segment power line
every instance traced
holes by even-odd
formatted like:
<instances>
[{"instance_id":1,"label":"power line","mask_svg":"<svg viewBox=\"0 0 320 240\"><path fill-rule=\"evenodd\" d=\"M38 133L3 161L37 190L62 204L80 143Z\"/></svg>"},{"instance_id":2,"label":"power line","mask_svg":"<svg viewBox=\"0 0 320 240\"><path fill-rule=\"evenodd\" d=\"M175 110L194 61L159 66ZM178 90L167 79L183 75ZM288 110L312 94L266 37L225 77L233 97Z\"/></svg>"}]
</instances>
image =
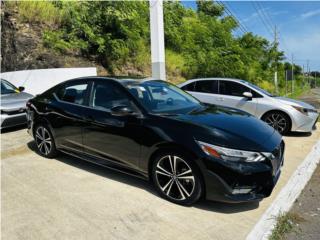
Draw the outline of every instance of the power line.
<instances>
[{"instance_id":1,"label":"power line","mask_svg":"<svg viewBox=\"0 0 320 240\"><path fill-rule=\"evenodd\" d=\"M262 3L258 2L256 2L257 5L260 9L263 15L264 16L267 23L272 29L273 25L274 27L275 25L272 20L270 16L266 10L263 6Z\"/></svg>"},{"instance_id":2,"label":"power line","mask_svg":"<svg viewBox=\"0 0 320 240\"><path fill-rule=\"evenodd\" d=\"M242 25L238 19L229 9L225 4L219 1L216 1L216 3L220 5L220 6L224 8L225 12L235 20L239 27L239 29L244 33L242 34L246 34L248 32L246 28Z\"/></svg>"},{"instance_id":3,"label":"power line","mask_svg":"<svg viewBox=\"0 0 320 240\"><path fill-rule=\"evenodd\" d=\"M231 6L226 2L223 3L226 8L228 8L231 13L235 16L236 16L235 12ZM246 31L246 32L250 32L248 29L248 28L240 18L238 18L239 22L244 28Z\"/></svg>"},{"instance_id":4,"label":"power line","mask_svg":"<svg viewBox=\"0 0 320 240\"><path fill-rule=\"evenodd\" d=\"M267 22L265 20L257 6L256 7L255 2L251 2L251 3L258 15L265 28L272 38L274 34L273 33L273 28L269 26Z\"/></svg>"}]
</instances>

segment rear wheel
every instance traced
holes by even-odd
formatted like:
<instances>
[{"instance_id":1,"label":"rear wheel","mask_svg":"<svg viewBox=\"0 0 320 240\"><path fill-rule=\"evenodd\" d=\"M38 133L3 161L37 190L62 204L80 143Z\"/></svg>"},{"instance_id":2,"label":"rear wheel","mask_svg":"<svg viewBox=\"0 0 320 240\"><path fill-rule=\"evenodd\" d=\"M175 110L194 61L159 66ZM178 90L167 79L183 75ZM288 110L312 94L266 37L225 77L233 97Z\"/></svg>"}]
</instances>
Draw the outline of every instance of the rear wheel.
<instances>
[{"instance_id":1,"label":"rear wheel","mask_svg":"<svg viewBox=\"0 0 320 240\"><path fill-rule=\"evenodd\" d=\"M203 189L202 187L200 174L198 168L190 161L188 157L183 155L171 152L171 153L160 154L155 160L153 164L152 173L153 181L157 190L161 196L170 201L176 203L184 205L190 205L198 201L202 194Z\"/></svg>"},{"instance_id":2,"label":"rear wheel","mask_svg":"<svg viewBox=\"0 0 320 240\"><path fill-rule=\"evenodd\" d=\"M52 158L56 156L58 152L55 146L54 140L49 128L46 124L40 124L38 125L37 125L34 131L34 136L37 147L38 153L43 156L48 158Z\"/></svg>"},{"instance_id":3,"label":"rear wheel","mask_svg":"<svg viewBox=\"0 0 320 240\"><path fill-rule=\"evenodd\" d=\"M275 129L281 134L287 134L290 130L290 123L291 123L290 119L285 113L279 112L272 112L265 114L262 119L264 121L269 125Z\"/></svg>"}]
</instances>

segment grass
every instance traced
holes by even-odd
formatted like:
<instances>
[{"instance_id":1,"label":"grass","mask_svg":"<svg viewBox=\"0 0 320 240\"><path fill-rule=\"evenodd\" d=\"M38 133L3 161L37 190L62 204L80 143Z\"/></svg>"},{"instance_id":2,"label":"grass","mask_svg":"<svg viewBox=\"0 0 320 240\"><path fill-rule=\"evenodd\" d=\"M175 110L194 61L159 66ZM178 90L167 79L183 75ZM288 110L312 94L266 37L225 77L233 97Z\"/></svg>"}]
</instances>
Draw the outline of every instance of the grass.
<instances>
[{"instance_id":1,"label":"grass","mask_svg":"<svg viewBox=\"0 0 320 240\"><path fill-rule=\"evenodd\" d=\"M310 86L308 85L303 86L305 87L297 87L294 91L293 93L290 93L286 96L294 99L296 99L302 95L310 90Z\"/></svg>"},{"instance_id":2,"label":"grass","mask_svg":"<svg viewBox=\"0 0 320 240\"><path fill-rule=\"evenodd\" d=\"M277 218L277 222L276 225L271 234L269 238L269 240L280 240L284 239L284 236L289 233L293 231L298 231L297 227L299 224L300 223L304 221L304 219L297 214L289 212L285 213L281 213Z\"/></svg>"},{"instance_id":3,"label":"grass","mask_svg":"<svg viewBox=\"0 0 320 240\"><path fill-rule=\"evenodd\" d=\"M46 1L42 0L43 1L11 1L6 2L6 7L13 9L16 7L19 13L19 19L21 22L32 23L43 23L51 26L54 25L60 24L64 17L62 11L54 5L54 3L50 1Z\"/></svg>"}]
</instances>

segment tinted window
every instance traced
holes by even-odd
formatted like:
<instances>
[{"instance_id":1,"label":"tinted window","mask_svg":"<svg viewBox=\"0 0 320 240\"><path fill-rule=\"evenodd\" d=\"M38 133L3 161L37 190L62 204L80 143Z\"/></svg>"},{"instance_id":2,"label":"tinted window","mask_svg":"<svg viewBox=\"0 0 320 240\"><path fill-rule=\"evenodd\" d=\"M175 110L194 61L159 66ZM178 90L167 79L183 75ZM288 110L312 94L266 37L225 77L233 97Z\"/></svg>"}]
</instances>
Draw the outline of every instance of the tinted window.
<instances>
[{"instance_id":1,"label":"tinted window","mask_svg":"<svg viewBox=\"0 0 320 240\"><path fill-rule=\"evenodd\" d=\"M150 111L154 113L174 113L187 112L195 108L201 107L199 101L194 98L180 89L173 85L162 81L145 81L143 82L130 84L126 86L129 90L136 98L140 103Z\"/></svg>"},{"instance_id":2,"label":"tinted window","mask_svg":"<svg viewBox=\"0 0 320 240\"><path fill-rule=\"evenodd\" d=\"M19 91L16 87L7 81L2 79L1 80L1 94L5 94L18 93Z\"/></svg>"},{"instance_id":3,"label":"tinted window","mask_svg":"<svg viewBox=\"0 0 320 240\"><path fill-rule=\"evenodd\" d=\"M218 81L214 80L207 80L203 81L197 81L195 87L195 91L197 92L210 93L214 94L218 94Z\"/></svg>"},{"instance_id":4,"label":"tinted window","mask_svg":"<svg viewBox=\"0 0 320 240\"><path fill-rule=\"evenodd\" d=\"M94 88L92 94L92 100L90 104L92 107L103 110L107 110L108 111L117 106L132 106L132 105L127 95L124 91L124 90L112 83L95 83Z\"/></svg>"},{"instance_id":5,"label":"tinted window","mask_svg":"<svg viewBox=\"0 0 320 240\"><path fill-rule=\"evenodd\" d=\"M242 97L244 92L251 92L250 89L243 85L235 82L229 81L220 81L219 84L219 88L220 92L219 93L224 95L237 96Z\"/></svg>"},{"instance_id":6,"label":"tinted window","mask_svg":"<svg viewBox=\"0 0 320 240\"><path fill-rule=\"evenodd\" d=\"M87 83L77 83L79 84L74 84L68 85L58 89L59 90L55 93L58 98L63 101L76 104L83 105L84 105L86 92L88 85Z\"/></svg>"},{"instance_id":7,"label":"tinted window","mask_svg":"<svg viewBox=\"0 0 320 240\"><path fill-rule=\"evenodd\" d=\"M185 91L194 91L195 82L193 82L191 83L186 85L181 88L182 89Z\"/></svg>"}]
</instances>

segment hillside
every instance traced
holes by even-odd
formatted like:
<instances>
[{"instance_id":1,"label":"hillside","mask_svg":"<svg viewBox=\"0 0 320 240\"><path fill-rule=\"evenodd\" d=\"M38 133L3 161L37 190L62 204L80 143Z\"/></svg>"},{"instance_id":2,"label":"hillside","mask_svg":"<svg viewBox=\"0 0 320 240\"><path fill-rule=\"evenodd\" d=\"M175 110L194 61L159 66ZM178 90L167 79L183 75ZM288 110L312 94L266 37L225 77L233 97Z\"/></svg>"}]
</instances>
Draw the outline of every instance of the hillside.
<instances>
[{"instance_id":1,"label":"hillside","mask_svg":"<svg viewBox=\"0 0 320 240\"><path fill-rule=\"evenodd\" d=\"M2 2L1 15L2 34L1 39L1 72L7 71L42 68L63 67L79 67L96 66L100 75L133 75L150 76L151 67L150 56L149 5L145 1L126 2L80 2L50 1L20 2ZM246 79L273 92L273 73L276 66L278 70L280 90L284 88L284 69L291 69L291 64L283 62L284 56L283 52L278 51L277 45L269 42L262 37L247 33L241 36L234 36L233 32L238 26L236 21L230 16L225 16L223 7L213 2L197 1L197 11L186 8L179 2L164 2L165 43L166 49L166 64L168 79L173 82L179 82L185 79L199 77L232 77ZM300 66L295 66L296 75L302 74Z\"/></svg>"}]
</instances>

